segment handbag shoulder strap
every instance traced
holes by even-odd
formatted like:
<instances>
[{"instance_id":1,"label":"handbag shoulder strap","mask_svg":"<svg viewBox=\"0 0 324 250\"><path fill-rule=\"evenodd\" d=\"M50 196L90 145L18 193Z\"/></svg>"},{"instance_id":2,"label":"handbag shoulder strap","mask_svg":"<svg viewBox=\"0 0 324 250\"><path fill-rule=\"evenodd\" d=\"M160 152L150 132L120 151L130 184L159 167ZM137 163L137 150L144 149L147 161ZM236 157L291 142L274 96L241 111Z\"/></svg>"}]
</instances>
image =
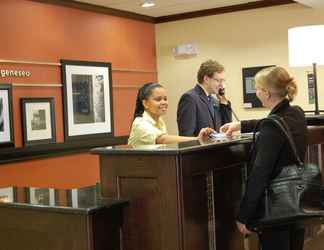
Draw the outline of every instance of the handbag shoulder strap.
<instances>
[{"instance_id":1,"label":"handbag shoulder strap","mask_svg":"<svg viewBox=\"0 0 324 250\"><path fill-rule=\"evenodd\" d=\"M291 149L294 155L295 160L297 165L303 165L303 163L300 158L297 152L296 146L294 141L290 130L287 124L284 120L284 119L277 115L273 114L262 120L264 121L268 120L273 122L277 128L281 129L280 130L284 135L288 141Z\"/></svg>"}]
</instances>

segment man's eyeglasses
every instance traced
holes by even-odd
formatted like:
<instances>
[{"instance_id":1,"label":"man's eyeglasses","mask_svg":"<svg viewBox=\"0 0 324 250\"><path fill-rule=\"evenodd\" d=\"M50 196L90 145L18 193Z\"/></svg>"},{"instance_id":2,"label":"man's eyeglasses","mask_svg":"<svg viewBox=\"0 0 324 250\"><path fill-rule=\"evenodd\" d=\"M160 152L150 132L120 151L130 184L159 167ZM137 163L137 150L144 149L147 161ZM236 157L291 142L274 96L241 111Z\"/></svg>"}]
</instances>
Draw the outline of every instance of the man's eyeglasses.
<instances>
[{"instance_id":1,"label":"man's eyeglasses","mask_svg":"<svg viewBox=\"0 0 324 250\"><path fill-rule=\"evenodd\" d=\"M226 82L226 79L221 79L210 77L210 79L212 79L216 81L216 82L221 84Z\"/></svg>"}]
</instances>

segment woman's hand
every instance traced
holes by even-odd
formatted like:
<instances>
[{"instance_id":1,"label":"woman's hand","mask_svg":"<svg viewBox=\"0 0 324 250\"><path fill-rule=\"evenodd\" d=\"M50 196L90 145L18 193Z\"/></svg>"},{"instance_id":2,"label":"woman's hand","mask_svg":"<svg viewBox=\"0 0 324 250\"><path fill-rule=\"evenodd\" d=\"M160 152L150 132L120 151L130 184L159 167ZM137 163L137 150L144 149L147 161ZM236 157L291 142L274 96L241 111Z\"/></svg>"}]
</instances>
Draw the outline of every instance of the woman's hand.
<instances>
[{"instance_id":1,"label":"woman's hand","mask_svg":"<svg viewBox=\"0 0 324 250\"><path fill-rule=\"evenodd\" d=\"M232 133L236 131L239 131L241 129L241 125L240 122L230 122L232 123L227 123L223 125L220 129L221 134L222 133L224 133L228 136L232 136Z\"/></svg>"},{"instance_id":2,"label":"woman's hand","mask_svg":"<svg viewBox=\"0 0 324 250\"><path fill-rule=\"evenodd\" d=\"M245 236L251 234L253 233L247 229L246 225L238 221L236 221L237 227L241 234Z\"/></svg>"},{"instance_id":3,"label":"woman's hand","mask_svg":"<svg viewBox=\"0 0 324 250\"><path fill-rule=\"evenodd\" d=\"M209 135L214 132L215 132L215 130L211 128L207 127L208 128L202 128L199 133L198 138L200 140L207 140L209 139Z\"/></svg>"}]
</instances>

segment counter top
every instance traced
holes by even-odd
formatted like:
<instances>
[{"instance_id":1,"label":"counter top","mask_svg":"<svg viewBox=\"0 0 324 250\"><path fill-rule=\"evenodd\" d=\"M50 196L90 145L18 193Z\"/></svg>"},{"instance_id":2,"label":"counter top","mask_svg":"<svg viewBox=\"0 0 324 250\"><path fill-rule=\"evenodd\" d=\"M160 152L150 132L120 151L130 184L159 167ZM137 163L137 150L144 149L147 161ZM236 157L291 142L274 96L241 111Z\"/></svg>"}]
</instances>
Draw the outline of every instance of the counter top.
<instances>
[{"instance_id":1,"label":"counter top","mask_svg":"<svg viewBox=\"0 0 324 250\"><path fill-rule=\"evenodd\" d=\"M18 201L15 192L16 188L12 187L0 188L0 208L6 207L15 208L33 209L36 210L49 211L61 213L88 214L92 214L101 209L108 209L113 206L121 206L127 204L128 201L105 198L100 197L96 186L91 186L75 189L61 189L45 188L25 187L25 200L21 201Z\"/></svg>"},{"instance_id":2,"label":"counter top","mask_svg":"<svg viewBox=\"0 0 324 250\"><path fill-rule=\"evenodd\" d=\"M306 121L308 126L323 126L324 124L324 115L307 115L306 117Z\"/></svg>"},{"instance_id":3,"label":"counter top","mask_svg":"<svg viewBox=\"0 0 324 250\"><path fill-rule=\"evenodd\" d=\"M209 149L239 144L246 143L250 143L252 140L252 134L250 133L244 134L236 135L230 138L220 139L217 140L213 139L203 142L196 140L185 142L178 143L174 144L165 144L145 145L134 147L127 145L112 146L95 148L91 150L91 153L96 154L107 154L111 155L120 154L157 154L174 155L187 153L204 149Z\"/></svg>"}]
</instances>

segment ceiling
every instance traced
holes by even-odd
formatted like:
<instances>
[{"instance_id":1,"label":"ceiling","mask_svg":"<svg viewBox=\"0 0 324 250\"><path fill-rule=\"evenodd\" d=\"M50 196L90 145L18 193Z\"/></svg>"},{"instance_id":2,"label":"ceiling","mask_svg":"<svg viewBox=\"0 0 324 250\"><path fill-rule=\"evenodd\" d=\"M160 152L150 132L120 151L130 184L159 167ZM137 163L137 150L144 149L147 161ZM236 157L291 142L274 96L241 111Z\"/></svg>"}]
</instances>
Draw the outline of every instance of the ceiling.
<instances>
[{"instance_id":1,"label":"ceiling","mask_svg":"<svg viewBox=\"0 0 324 250\"><path fill-rule=\"evenodd\" d=\"M324 1L322 0L295 0L295 1L310 7L315 8L324 8Z\"/></svg>"},{"instance_id":2,"label":"ceiling","mask_svg":"<svg viewBox=\"0 0 324 250\"><path fill-rule=\"evenodd\" d=\"M74 1L95 5L116 9L130 12L152 17L157 17L166 16L191 12L202 10L218 8L249 3L250 2L260 2L263 0L153 0L156 6L148 8L143 8L139 5L145 0L76 0ZM295 0L295 2L298 2L307 6L319 8L320 7L324 7L324 0Z\"/></svg>"},{"instance_id":3,"label":"ceiling","mask_svg":"<svg viewBox=\"0 0 324 250\"><path fill-rule=\"evenodd\" d=\"M77 0L75 1L97 5L117 9L131 12L139 14L148 16L155 17L165 16L190 12L207 9L217 8L222 7L234 5L243 4L252 1L244 0L152 0L155 4L155 6L150 8L144 8L139 5L145 0ZM261 1L263 0L252 0L254 2Z\"/></svg>"}]
</instances>

